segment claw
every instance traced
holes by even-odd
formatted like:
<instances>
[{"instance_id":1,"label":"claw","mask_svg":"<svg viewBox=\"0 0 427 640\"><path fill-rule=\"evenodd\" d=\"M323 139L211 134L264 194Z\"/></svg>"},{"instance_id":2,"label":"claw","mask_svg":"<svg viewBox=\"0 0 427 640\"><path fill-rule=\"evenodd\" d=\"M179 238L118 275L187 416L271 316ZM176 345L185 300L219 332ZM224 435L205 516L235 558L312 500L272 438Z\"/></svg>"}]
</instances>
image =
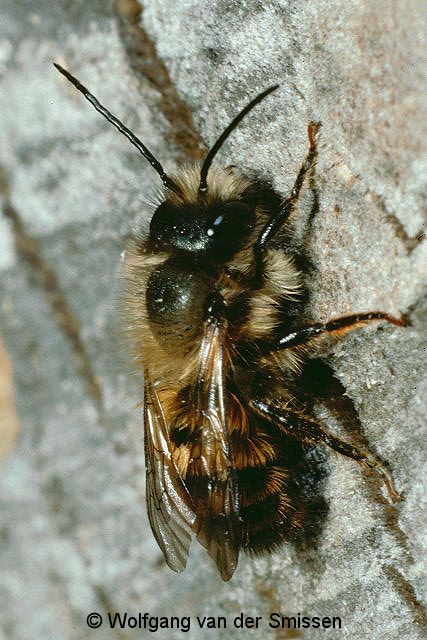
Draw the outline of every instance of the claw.
<instances>
[{"instance_id":1,"label":"claw","mask_svg":"<svg viewBox=\"0 0 427 640\"><path fill-rule=\"evenodd\" d=\"M308 135L310 146L312 147L315 145L318 132L321 126L321 122L313 122L313 121L309 123L308 128Z\"/></svg>"},{"instance_id":2,"label":"claw","mask_svg":"<svg viewBox=\"0 0 427 640\"><path fill-rule=\"evenodd\" d=\"M376 459L372 456L368 456L370 457L362 462L367 467L374 470L382 479L386 488L389 499L392 504L395 504L403 499L403 495L397 491L391 473Z\"/></svg>"}]
</instances>

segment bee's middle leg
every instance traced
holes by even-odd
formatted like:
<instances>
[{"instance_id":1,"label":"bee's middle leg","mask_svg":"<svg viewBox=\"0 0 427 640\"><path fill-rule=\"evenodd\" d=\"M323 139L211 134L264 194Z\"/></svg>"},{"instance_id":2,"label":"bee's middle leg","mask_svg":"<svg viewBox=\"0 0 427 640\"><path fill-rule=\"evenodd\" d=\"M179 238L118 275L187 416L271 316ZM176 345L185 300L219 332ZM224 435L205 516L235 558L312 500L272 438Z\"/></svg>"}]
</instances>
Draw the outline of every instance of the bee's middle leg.
<instances>
[{"instance_id":1,"label":"bee's middle leg","mask_svg":"<svg viewBox=\"0 0 427 640\"><path fill-rule=\"evenodd\" d=\"M407 320L404 315L398 318L383 312L369 312L340 317L325 323L317 323L304 327L298 328L279 338L269 346L272 351L290 348L303 344L326 333L341 335L348 331L359 328L363 324L375 320L383 320L397 326L407 326Z\"/></svg>"},{"instance_id":2,"label":"bee's middle leg","mask_svg":"<svg viewBox=\"0 0 427 640\"><path fill-rule=\"evenodd\" d=\"M373 454L363 449L353 446L330 433L324 426L300 413L292 411L285 407L262 400L255 399L250 402L253 409L259 414L273 423L287 434L306 444L325 444L338 453L357 461L360 465L374 470L382 477L391 501L396 502L400 497L395 487L390 473Z\"/></svg>"}]
</instances>

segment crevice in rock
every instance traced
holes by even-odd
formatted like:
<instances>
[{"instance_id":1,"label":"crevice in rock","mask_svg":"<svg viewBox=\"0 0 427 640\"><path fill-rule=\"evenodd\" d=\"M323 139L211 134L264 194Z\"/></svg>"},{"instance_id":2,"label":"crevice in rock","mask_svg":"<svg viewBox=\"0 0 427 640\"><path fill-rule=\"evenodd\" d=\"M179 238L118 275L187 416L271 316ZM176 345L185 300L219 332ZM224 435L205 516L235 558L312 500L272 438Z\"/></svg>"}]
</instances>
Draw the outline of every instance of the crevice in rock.
<instances>
[{"instance_id":1,"label":"crevice in rock","mask_svg":"<svg viewBox=\"0 0 427 640\"><path fill-rule=\"evenodd\" d=\"M267 586L264 582L258 582L255 586L256 590L260 597L266 601L268 614L269 615L274 612L278 613L283 616L290 616L294 614L283 612L283 606L280 602L276 589L271 586ZM274 628L273 633L274 640L296 639L305 637L301 630L289 628L280 628Z\"/></svg>"},{"instance_id":2,"label":"crevice in rock","mask_svg":"<svg viewBox=\"0 0 427 640\"><path fill-rule=\"evenodd\" d=\"M107 591L102 587L98 585L94 585L94 591L97 598L100 604L104 611L104 622L106 622L105 618L106 618L109 612L113 617L117 609L117 608L112 601ZM126 640L128 637L128 635L124 633L119 629L115 628L113 631L118 640Z\"/></svg>"},{"instance_id":3,"label":"crevice in rock","mask_svg":"<svg viewBox=\"0 0 427 640\"><path fill-rule=\"evenodd\" d=\"M402 242L406 250L407 254L411 254L413 250L417 247L420 241L422 241L425 235L421 229L414 238L408 235L403 225L394 213L390 212L383 198L377 194L370 191L368 191L374 203L381 211L385 216L386 221L392 226L395 231L396 235Z\"/></svg>"},{"instance_id":4,"label":"crevice in rock","mask_svg":"<svg viewBox=\"0 0 427 640\"><path fill-rule=\"evenodd\" d=\"M87 392L94 402L99 412L104 413L102 389L98 379L93 371L88 353L82 340L79 321L67 301L60 287L57 275L53 269L45 260L41 254L37 240L29 234L19 213L11 201L8 177L4 168L0 166L0 195L2 199L2 209L5 216L10 222L15 241L16 251L31 269L31 275L42 289L46 295L53 312L55 319L71 345L74 354L79 375L83 378Z\"/></svg>"},{"instance_id":5,"label":"crevice in rock","mask_svg":"<svg viewBox=\"0 0 427 640\"><path fill-rule=\"evenodd\" d=\"M171 129L166 135L167 139L179 150L179 161L200 161L206 152L206 148L199 134L194 127L191 111L179 95L175 86L164 63L158 55L155 44L141 26L142 6L135 0L115 0L114 9L118 24L118 32L129 60L130 66L137 76L146 79L158 93L158 107L165 118L171 124Z\"/></svg>"},{"instance_id":6,"label":"crevice in rock","mask_svg":"<svg viewBox=\"0 0 427 640\"><path fill-rule=\"evenodd\" d=\"M419 625L422 630L427 630L427 612L424 606L417 596L413 586L402 574L398 569L391 565L384 565L383 569L385 574L397 592L413 614L415 622Z\"/></svg>"}]
</instances>

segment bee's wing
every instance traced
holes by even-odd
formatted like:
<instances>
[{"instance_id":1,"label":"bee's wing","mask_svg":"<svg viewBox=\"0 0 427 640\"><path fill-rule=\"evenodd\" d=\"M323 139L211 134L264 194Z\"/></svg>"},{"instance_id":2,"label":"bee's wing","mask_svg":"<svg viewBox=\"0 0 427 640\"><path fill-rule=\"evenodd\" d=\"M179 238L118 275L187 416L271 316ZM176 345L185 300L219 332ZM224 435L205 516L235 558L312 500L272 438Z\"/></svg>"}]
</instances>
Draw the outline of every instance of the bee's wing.
<instances>
[{"instance_id":1,"label":"bee's wing","mask_svg":"<svg viewBox=\"0 0 427 640\"><path fill-rule=\"evenodd\" d=\"M145 455L146 467L146 500L149 519L153 533L169 567L175 571L182 571L186 565L189 547L191 542L191 535L196 518L192 508L191 499L183 480L172 458L169 432L164 413L157 393L146 371L145 376L144 420Z\"/></svg>"},{"instance_id":2,"label":"bee's wing","mask_svg":"<svg viewBox=\"0 0 427 640\"><path fill-rule=\"evenodd\" d=\"M200 361L198 375L194 390L195 409L202 422L200 449L200 459L207 482L206 504L202 513L197 514L197 538L214 560L223 579L228 581L233 574L237 565L239 551L241 543L238 488L234 468L228 428L224 394L224 375L226 350L224 344L226 333L224 326L219 322L211 321L206 323L200 351Z\"/></svg>"}]
</instances>

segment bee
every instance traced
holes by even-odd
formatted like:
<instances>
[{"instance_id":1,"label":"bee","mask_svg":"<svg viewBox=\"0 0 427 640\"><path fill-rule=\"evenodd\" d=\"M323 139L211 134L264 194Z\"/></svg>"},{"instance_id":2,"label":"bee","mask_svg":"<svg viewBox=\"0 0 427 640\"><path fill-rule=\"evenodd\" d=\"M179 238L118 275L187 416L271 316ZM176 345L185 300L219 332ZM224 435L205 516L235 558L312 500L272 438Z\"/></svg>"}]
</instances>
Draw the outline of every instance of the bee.
<instances>
[{"instance_id":1,"label":"bee","mask_svg":"<svg viewBox=\"0 0 427 640\"><path fill-rule=\"evenodd\" d=\"M283 198L265 181L247 177L233 168L220 169L211 165L218 151L246 114L279 87L270 86L245 106L218 138L201 165L183 167L171 176L141 141L64 68L54 65L85 97L95 109L128 138L159 175L163 184L162 195L150 222L148 237L133 237L124 269L127 286L125 312L136 362L144 371L144 419L147 509L152 531L169 567L178 572L185 568L192 536L196 538L213 559L223 580L229 580L236 568L240 551L259 552L273 550L302 525L303 513L286 451L290 438L304 445L323 445L381 474L391 500L399 498L388 471L371 453L339 439L313 417L294 396L292 383L311 349L323 335L341 336L372 321L384 321L400 327L406 324L405 317L397 318L384 312L357 313L323 322L302 322L305 290L301 257L292 242L290 222L307 176L311 176L316 158L320 123L308 123L308 150L288 198ZM285 242L279 237L285 229Z\"/></svg>"}]
</instances>

